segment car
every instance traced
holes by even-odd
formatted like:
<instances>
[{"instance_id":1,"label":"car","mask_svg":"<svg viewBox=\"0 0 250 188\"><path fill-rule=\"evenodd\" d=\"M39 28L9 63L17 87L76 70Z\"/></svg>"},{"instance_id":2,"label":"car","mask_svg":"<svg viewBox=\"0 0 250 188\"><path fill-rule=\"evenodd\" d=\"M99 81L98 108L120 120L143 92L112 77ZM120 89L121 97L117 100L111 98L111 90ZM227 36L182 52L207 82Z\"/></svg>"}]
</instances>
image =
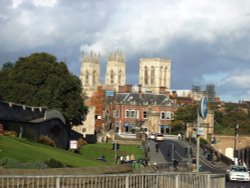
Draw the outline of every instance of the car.
<instances>
[{"instance_id":1,"label":"car","mask_svg":"<svg viewBox=\"0 0 250 188\"><path fill-rule=\"evenodd\" d=\"M250 174L246 167L245 166L237 165L231 165L229 169L227 170L226 175L226 180L229 181L246 182L250 182Z\"/></svg>"},{"instance_id":2,"label":"car","mask_svg":"<svg viewBox=\"0 0 250 188\"><path fill-rule=\"evenodd\" d=\"M165 139L163 134L157 134L156 137L156 141L164 141Z\"/></svg>"},{"instance_id":3,"label":"car","mask_svg":"<svg viewBox=\"0 0 250 188\"><path fill-rule=\"evenodd\" d=\"M155 140L156 138L156 134L155 133L151 133L149 137L151 140Z\"/></svg>"}]
</instances>

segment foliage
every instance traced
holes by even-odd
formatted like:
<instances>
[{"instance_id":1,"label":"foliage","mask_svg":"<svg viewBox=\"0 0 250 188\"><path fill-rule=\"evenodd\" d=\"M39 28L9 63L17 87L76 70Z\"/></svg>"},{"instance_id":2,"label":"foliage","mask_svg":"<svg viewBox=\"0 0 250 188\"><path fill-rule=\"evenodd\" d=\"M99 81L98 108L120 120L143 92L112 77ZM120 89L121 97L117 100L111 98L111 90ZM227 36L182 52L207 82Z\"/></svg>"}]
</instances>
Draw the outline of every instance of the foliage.
<instances>
[{"instance_id":1,"label":"foliage","mask_svg":"<svg viewBox=\"0 0 250 188\"><path fill-rule=\"evenodd\" d=\"M43 135L39 137L38 140L39 143L44 144L46 145L55 147L56 146L54 141L49 138L48 136Z\"/></svg>"},{"instance_id":2,"label":"foliage","mask_svg":"<svg viewBox=\"0 0 250 188\"><path fill-rule=\"evenodd\" d=\"M0 159L0 166L5 167L3 168L22 169L44 169L49 167L44 163L40 161L31 162L33 161L31 161L21 162L15 159L7 157L3 157L5 158Z\"/></svg>"},{"instance_id":3,"label":"foliage","mask_svg":"<svg viewBox=\"0 0 250 188\"><path fill-rule=\"evenodd\" d=\"M64 115L68 124L79 124L87 112L87 109L84 105L83 99L81 95L82 91L80 79L69 72L65 62L57 62L56 57L47 53L34 53L27 57L22 57L14 64L8 63L3 65L3 67L0 72L0 91L1 89L0 98L3 100L33 106L46 106L51 109L56 109Z\"/></svg>"},{"instance_id":4,"label":"foliage","mask_svg":"<svg viewBox=\"0 0 250 188\"><path fill-rule=\"evenodd\" d=\"M180 106L174 116L174 120L171 123L171 124L173 127L173 133L178 133L183 132L185 131L185 127L186 123L190 122L194 122L197 118L197 106L196 104L192 104L190 105L186 105Z\"/></svg>"},{"instance_id":5,"label":"foliage","mask_svg":"<svg viewBox=\"0 0 250 188\"><path fill-rule=\"evenodd\" d=\"M224 108L224 111L220 111L219 109L215 111L215 115L214 119L215 123L215 133L218 134L224 134L231 135L235 134L235 128L238 123L239 125L239 134L244 135L249 135L250 133L250 119L249 110L248 108L248 112L242 110L235 105L228 103L230 104L226 104Z\"/></svg>"},{"instance_id":6,"label":"foliage","mask_svg":"<svg viewBox=\"0 0 250 188\"><path fill-rule=\"evenodd\" d=\"M49 158L46 162L45 160L45 163L49 168L62 168L66 166L60 161L52 158L50 160Z\"/></svg>"}]
</instances>

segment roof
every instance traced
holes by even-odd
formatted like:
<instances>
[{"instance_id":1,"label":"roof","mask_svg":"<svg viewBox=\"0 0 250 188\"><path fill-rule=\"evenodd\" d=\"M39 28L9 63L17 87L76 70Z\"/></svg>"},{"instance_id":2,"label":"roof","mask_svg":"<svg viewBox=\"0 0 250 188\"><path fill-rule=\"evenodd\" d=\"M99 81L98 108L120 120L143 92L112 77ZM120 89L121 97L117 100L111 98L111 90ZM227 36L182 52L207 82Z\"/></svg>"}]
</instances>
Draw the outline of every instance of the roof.
<instances>
[{"instance_id":1,"label":"roof","mask_svg":"<svg viewBox=\"0 0 250 188\"><path fill-rule=\"evenodd\" d=\"M168 106L172 106L176 104L166 95L162 94L144 93L141 94L137 93L117 93L113 96L115 97L110 96L106 96L106 103L110 103L114 102L118 104L128 104L145 105L149 105Z\"/></svg>"}]
</instances>

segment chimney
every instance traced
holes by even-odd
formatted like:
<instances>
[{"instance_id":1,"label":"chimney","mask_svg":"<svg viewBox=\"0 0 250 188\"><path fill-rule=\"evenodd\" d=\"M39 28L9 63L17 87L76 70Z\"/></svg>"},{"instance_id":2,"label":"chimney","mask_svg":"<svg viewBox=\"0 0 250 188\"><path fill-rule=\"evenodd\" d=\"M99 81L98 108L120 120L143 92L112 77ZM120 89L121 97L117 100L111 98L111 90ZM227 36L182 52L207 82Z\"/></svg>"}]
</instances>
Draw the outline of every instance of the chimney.
<instances>
[{"instance_id":1,"label":"chimney","mask_svg":"<svg viewBox=\"0 0 250 188\"><path fill-rule=\"evenodd\" d=\"M174 91L172 93L172 98L176 99L177 97L177 93L178 92Z\"/></svg>"}]
</instances>

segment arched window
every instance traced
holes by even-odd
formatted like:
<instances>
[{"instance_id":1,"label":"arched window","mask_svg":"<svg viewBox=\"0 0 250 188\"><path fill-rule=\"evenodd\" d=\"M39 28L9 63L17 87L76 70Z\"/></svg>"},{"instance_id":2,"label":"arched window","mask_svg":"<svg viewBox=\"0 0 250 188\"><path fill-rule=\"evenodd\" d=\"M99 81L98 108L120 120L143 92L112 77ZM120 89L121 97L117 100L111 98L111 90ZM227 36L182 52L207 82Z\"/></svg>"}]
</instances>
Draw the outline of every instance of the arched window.
<instances>
[{"instance_id":1,"label":"arched window","mask_svg":"<svg viewBox=\"0 0 250 188\"><path fill-rule=\"evenodd\" d=\"M122 72L123 71L119 70L118 77L118 83L120 86L122 77Z\"/></svg>"},{"instance_id":2,"label":"arched window","mask_svg":"<svg viewBox=\"0 0 250 188\"><path fill-rule=\"evenodd\" d=\"M86 71L85 76L85 84L88 85L89 83L89 73L90 72Z\"/></svg>"},{"instance_id":3,"label":"arched window","mask_svg":"<svg viewBox=\"0 0 250 188\"><path fill-rule=\"evenodd\" d=\"M148 85L148 69L145 65L144 72L144 84L147 85Z\"/></svg>"},{"instance_id":4,"label":"arched window","mask_svg":"<svg viewBox=\"0 0 250 188\"><path fill-rule=\"evenodd\" d=\"M151 68L151 85L153 85L155 81L155 70L153 66Z\"/></svg>"},{"instance_id":5,"label":"arched window","mask_svg":"<svg viewBox=\"0 0 250 188\"><path fill-rule=\"evenodd\" d=\"M167 67L165 67L164 70L164 86L168 85L167 84Z\"/></svg>"},{"instance_id":6,"label":"arched window","mask_svg":"<svg viewBox=\"0 0 250 188\"><path fill-rule=\"evenodd\" d=\"M114 72L115 71L111 70L110 75L110 83L113 84L114 82Z\"/></svg>"},{"instance_id":7,"label":"arched window","mask_svg":"<svg viewBox=\"0 0 250 188\"><path fill-rule=\"evenodd\" d=\"M96 71L93 71L93 79L92 82L94 86L96 83Z\"/></svg>"}]
</instances>

